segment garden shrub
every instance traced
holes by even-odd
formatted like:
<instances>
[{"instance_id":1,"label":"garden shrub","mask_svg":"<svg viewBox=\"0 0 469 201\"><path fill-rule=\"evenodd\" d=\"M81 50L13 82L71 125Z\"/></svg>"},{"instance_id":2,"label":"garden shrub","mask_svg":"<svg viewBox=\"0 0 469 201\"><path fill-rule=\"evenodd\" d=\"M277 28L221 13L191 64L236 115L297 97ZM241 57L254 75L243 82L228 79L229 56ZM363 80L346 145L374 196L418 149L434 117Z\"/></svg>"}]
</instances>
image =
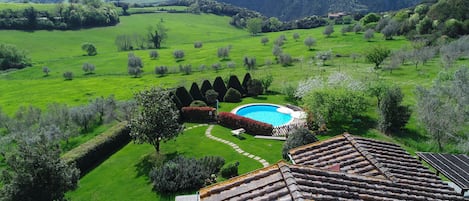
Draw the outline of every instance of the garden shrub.
<instances>
[{"instance_id":1,"label":"garden shrub","mask_svg":"<svg viewBox=\"0 0 469 201\"><path fill-rule=\"evenodd\" d=\"M204 101L198 100L193 100L195 101L191 102L190 107L206 107L207 105Z\"/></svg>"},{"instance_id":2,"label":"garden shrub","mask_svg":"<svg viewBox=\"0 0 469 201\"><path fill-rule=\"evenodd\" d=\"M226 112L220 112L218 118L218 120L219 124L225 127L232 129L244 128L248 134L257 135L271 135L273 128L274 127L270 124L265 123L248 118L237 115L232 113Z\"/></svg>"},{"instance_id":3,"label":"garden shrub","mask_svg":"<svg viewBox=\"0 0 469 201\"><path fill-rule=\"evenodd\" d=\"M184 107L186 107L190 105L192 103L193 99L191 95L188 92L185 87L178 87L176 90L176 95L179 99Z\"/></svg>"},{"instance_id":4,"label":"garden shrub","mask_svg":"<svg viewBox=\"0 0 469 201\"><path fill-rule=\"evenodd\" d=\"M250 73L246 73L244 77L242 82L242 86L244 90L245 91L239 91L242 93L247 94L247 90L249 81L252 79Z\"/></svg>"},{"instance_id":5,"label":"garden shrub","mask_svg":"<svg viewBox=\"0 0 469 201\"><path fill-rule=\"evenodd\" d=\"M216 90L211 89L207 91L205 95L207 102L207 104L212 105L216 103L218 96L218 92L214 91Z\"/></svg>"},{"instance_id":6,"label":"garden shrub","mask_svg":"<svg viewBox=\"0 0 469 201\"><path fill-rule=\"evenodd\" d=\"M263 86L261 81L256 79L253 79L248 82L247 90L247 94L250 96L254 96L255 97L261 94L263 94Z\"/></svg>"},{"instance_id":7,"label":"garden shrub","mask_svg":"<svg viewBox=\"0 0 469 201\"><path fill-rule=\"evenodd\" d=\"M230 164L226 167L221 170L221 173L222 177L228 179L233 177L238 176L238 170L239 162L235 162L235 163Z\"/></svg>"},{"instance_id":8,"label":"garden shrub","mask_svg":"<svg viewBox=\"0 0 469 201\"><path fill-rule=\"evenodd\" d=\"M220 101L223 101L223 99L227 91L227 89L223 80L220 76L219 76L215 78L213 85L213 89L217 92L218 92L218 97L216 98Z\"/></svg>"},{"instance_id":9,"label":"garden shrub","mask_svg":"<svg viewBox=\"0 0 469 201\"><path fill-rule=\"evenodd\" d=\"M208 156L197 160L193 158L185 158L179 155L178 157L166 163L162 166L153 168L150 173L150 177L153 183L154 189L155 190L161 193L172 193L184 191L190 191L197 190L203 187L204 185L213 183L211 176L213 174L217 174L224 163L224 159L216 156Z\"/></svg>"},{"instance_id":10,"label":"garden shrub","mask_svg":"<svg viewBox=\"0 0 469 201\"><path fill-rule=\"evenodd\" d=\"M230 102L234 103L241 102L241 93L237 90L233 88L229 88L225 96L224 97L224 101L226 102Z\"/></svg>"},{"instance_id":11,"label":"garden shrub","mask_svg":"<svg viewBox=\"0 0 469 201\"><path fill-rule=\"evenodd\" d=\"M210 82L211 81L206 80L205 79L202 83L200 90L201 93L205 98L206 101L206 97L205 96L207 91L214 88L212 86Z\"/></svg>"},{"instance_id":12,"label":"garden shrub","mask_svg":"<svg viewBox=\"0 0 469 201\"><path fill-rule=\"evenodd\" d=\"M90 171L100 163L102 162L129 142L130 142L129 129L127 126L127 122L121 122L106 131L83 144L68 152L63 155L62 159L69 164L74 163L80 171L82 176Z\"/></svg>"},{"instance_id":13,"label":"garden shrub","mask_svg":"<svg viewBox=\"0 0 469 201\"><path fill-rule=\"evenodd\" d=\"M238 78L236 75L231 75L228 82L227 87L228 88L232 88L238 90L242 95L245 94L245 91Z\"/></svg>"},{"instance_id":14,"label":"garden shrub","mask_svg":"<svg viewBox=\"0 0 469 201\"><path fill-rule=\"evenodd\" d=\"M283 158L287 160L289 160L288 154L289 150L290 150L297 147L308 144L318 141L318 140L315 135L311 133L308 129L304 128L298 128L288 133L288 137L286 141L283 146L282 153Z\"/></svg>"},{"instance_id":15,"label":"garden shrub","mask_svg":"<svg viewBox=\"0 0 469 201\"><path fill-rule=\"evenodd\" d=\"M201 92L197 83L193 82L189 91L189 92L195 101L196 100L201 100L201 101L205 100L204 97Z\"/></svg>"},{"instance_id":16,"label":"garden shrub","mask_svg":"<svg viewBox=\"0 0 469 201\"><path fill-rule=\"evenodd\" d=\"M170 97L171 95L172 100L175 104L178 109L179 110L183 109L181 108L184 107L179 99L175 94L175 93L171 91L170 93Z\"/></svg>"},{"instance_id":17,"label":"garden shrub","mask_svg":"<svg viewBox=\"0 0 469 201\"><path fill-rule=\"evenodd\" d=\"M209 107L183 107L181 111L182 111L182 116L185 121L190 122L208 122L213 120L213 117L215 113L215 108Z\"/></svg>"}]
</instances>

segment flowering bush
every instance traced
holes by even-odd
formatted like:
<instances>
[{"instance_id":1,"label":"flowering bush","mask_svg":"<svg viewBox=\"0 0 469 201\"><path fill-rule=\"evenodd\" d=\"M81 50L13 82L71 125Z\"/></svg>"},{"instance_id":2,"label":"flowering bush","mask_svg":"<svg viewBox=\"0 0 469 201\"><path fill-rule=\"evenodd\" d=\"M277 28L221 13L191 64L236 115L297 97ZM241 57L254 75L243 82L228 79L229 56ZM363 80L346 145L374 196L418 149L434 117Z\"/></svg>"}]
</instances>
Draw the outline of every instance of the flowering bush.
<instances>
[{"instance_id":1,"label":"flowering bush","mask_svg":"<svg viewBox=\"0 0 469 201\"><path fill-rule=\"evenodd\" d=\"M215 108L209 107L183 107L181 111L182 111L182 116L184 120L184 121L191 122L208 122L212 120L215 113Z\"/></svg>"},{"instance_id":2,"label":"flowering bush","mask_svg":"<svg viewBox=\"0 0 469 201\"><path fill-rule=\"evenodd\" d=\"M226 112L220 112L218 118L218 123L223 126L233 129L243 128L245 129L247 133L254 135L270 135L272 134L273 126L270 124L265 123L261 122L248 118L237 115L232 113Z\"/></svg>"}]
</instances>

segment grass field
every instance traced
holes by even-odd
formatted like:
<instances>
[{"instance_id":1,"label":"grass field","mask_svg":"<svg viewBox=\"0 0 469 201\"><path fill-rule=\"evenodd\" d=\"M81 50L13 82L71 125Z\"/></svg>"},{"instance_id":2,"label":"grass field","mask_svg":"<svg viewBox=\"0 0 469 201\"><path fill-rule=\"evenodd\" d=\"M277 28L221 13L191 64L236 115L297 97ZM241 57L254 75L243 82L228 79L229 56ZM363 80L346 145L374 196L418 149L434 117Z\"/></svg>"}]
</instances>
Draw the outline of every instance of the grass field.
<instances>
[{"instance_id":1,"label":"grass field","mask_svg":"<svg viewBox=\"0 0 469 201\"><path fill-rule=\"evenodd\" d=\"M217 75L225 79L230 75L237 75L241 79L247 71L242 65L243 56L255 56L260 67L250 72L254 78L272 74L274 79L271 89L276 94L287 84L296 85L298 81L313 76L326 76L333 72L340 71L364 81L379 77L402 88L406 96L404 100L405 104L414 105L415 101L413 91L417 85L429 86L441 69L439 59L434 59L424 66L415 67L411 64L405 65L391 73L387 71L371 72L372 64L366 63L362 57L355 62L348 56L354 53L362 54L372 47L380 45L395 50L411 44L401 36L386 42L378 33L371 42L366 42L361 34L349 33L343 36L339 32L341 26L335 26L336 31L329 39L322 35L323 28L307 30L296 30L252 36L244 30L233 27L228 24L230 18L204 14L199 15L187 14L156 13L121 17L121 23L116 26L67 31L39 31L31 32L0 30L0 43L9 43L28 51L33 63L33 67L0 74L0 106L7 114L12 114L22 105L32 105L43 108L49 103L54 102L65 103L71 106L83 104L96 97L114 95L119 100L130 99L133 93L150 86L174 87L179 86L189 87L192 82L200 83L205 79L213 80ZM152 192L147 176L148 168L146 161L150 158L157 158L161 161L170 158L176 154L181 154L192 157L199 157L216 153L224 157L228 163L236 161L241 161L240 172L245 173L261 167L260 163L246 157L241 157L228 146L208 139L204 136L205 126L186 132L175 140L162 145L162 156L155 156L153 148L148 145L129 144L80 180L80 189L68 194L73 200L161 200L172 199L172 196L162 196ZM153 60L148 57L149 50L135 50L135 54L143 59L145 71L141 78L133 78L127 74L127 52L118 52L113 40L118 34L146 34L147 27L162 21L169 30L169 38L164 44L164 48L159 50L160 58ZM374 108L370 108L368 113L369 125L353 125L357 128L345 127L331 128L331 134L319 138L325 139L348 130L353 134L399 143L412 154L416 151L431 151L433 146L418 126L414 114L407 126L407 130L392 137L386 136L373 129L376 117ZM227 129L216 126L213 135L221 138L235 141L241 148L259 155L272 163L280 159L281 142L255 140L248 136L243 140L232 138ZM288 38L282 50L300 61L286 68L276 64L268 66L262 64L267 60L275 61L272 55L272 41L282 34ZM314 57L318 51L332 50L336 56L324 66L318 67L310 58ZM270 95L256 98L243 99L243 103L270 102L281 104L288 102L282 95ZM93 57L85 56L80 47L83 42L95 43L99 54ZM171 74L158 78L153 72L154 66L166 65L170 67ZM229 59L221 61L217 56L217 48L232 45ZM224 65L229 61L235 62L237 66L233 69L225 68L218 72L211 69L211 65L218 62ZM95 74L85 75L80 68L85 61L96 65ZM311 52L302 42L308 35L316 38L317 44ZM194 72L187 76L177 71L179 64L191 64ZM176 62L171 53L179 49L185 51L186 55L183 61ZM66 71L72 71L75 79L65 82L61 74ZM223 103L219 109L229 111L238 105ZM43 76L42 66L48 66L51 70L50 76ZM193 47L194 41L203 41L203 47L197 50ZM270 41L266 46L260 43L261 37L268 37ZM298 41L293 40L292 33L299 33L301 37ZM469 60L461 60L455 65L468 64ZM203 64L208 68L202 71L198 67ZM89 138L85 137L77 139L79 143Z\"/></svg>"}]
</instances>

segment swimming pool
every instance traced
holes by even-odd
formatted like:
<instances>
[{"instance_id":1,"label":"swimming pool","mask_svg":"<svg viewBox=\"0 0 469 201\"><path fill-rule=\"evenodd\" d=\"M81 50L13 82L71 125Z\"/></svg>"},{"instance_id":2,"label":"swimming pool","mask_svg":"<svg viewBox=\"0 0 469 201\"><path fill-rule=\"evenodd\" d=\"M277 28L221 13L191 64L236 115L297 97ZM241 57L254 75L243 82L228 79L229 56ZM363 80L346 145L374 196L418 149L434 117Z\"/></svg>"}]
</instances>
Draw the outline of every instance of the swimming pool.
<instances>
[{"instance_id":1,"label":"swimming pool","mask_svg":"<svg viewBox=\"0 0 469 201\"><path fill-rule=\"evenodd\" d=\"M281 126L289 123L293 119L291 115L293 111L290 109L282 106L271 104L251 104L247 105L244 105L233 110L232 113L259 121L266 123L271 124L275 127Z\"/></svg>"}]
</instances>

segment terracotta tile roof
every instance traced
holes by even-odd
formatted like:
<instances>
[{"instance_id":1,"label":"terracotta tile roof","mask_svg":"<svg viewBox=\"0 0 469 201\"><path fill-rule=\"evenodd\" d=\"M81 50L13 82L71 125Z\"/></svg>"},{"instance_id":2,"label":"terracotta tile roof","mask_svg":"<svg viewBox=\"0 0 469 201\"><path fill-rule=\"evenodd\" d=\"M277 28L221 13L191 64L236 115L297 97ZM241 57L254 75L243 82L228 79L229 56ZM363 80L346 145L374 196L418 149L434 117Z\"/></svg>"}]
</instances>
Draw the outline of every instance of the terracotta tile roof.
<instances>
[{"instance_id":1,"label":"terracotta tile roof","mask_svg":"<svg viewBox=\"0 0 469 201\"><path fill-rule=\"evenodd\" d=\"M295 164L291 165L283 162L278 163L268 167L201 189L199 193L202 200L338 200L465 200L463 198L399 146L389 143L344 134L328 140L314 143L291 150L290 154ZM340 165L340 172L329 171L328 168L336 169Z\"/></svg>"},{"instance_id":2,"label":"terracotta tile roof","mask_svg":"<svg viewBox=\"0 0 469 201\"><path fill-rule=\"evenodd\" d=\"M218 201L227 200L452 200L456 201L465 199L455 192L447 189L438 189L402 183L397 183L389 180L350 174L342 172L335 172L304 165L293 165L282 162L280 162L269 167L211 186L201 189L200 192L200 200L214 200Z\"/></svg>"}]
</instances>

